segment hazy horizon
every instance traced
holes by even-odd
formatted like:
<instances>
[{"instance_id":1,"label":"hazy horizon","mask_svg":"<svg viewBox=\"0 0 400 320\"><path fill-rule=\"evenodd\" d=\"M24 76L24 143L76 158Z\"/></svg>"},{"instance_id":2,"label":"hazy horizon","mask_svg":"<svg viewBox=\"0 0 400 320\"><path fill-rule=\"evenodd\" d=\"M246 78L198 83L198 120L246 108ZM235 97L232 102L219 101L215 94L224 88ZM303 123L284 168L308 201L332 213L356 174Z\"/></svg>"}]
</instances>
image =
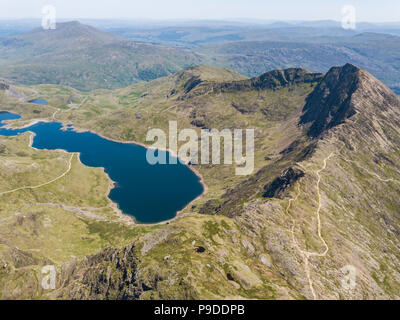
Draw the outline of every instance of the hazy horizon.
<instances>
[{"instance_id":1,"label":"hazy horizon","mask_svg":"<svg viewBox=\"0 0 400 320\"><path fill-rule=\"evenodd\" d=\"M163 22L167 23L172 22L182 23L191 22L227 22L249 24L253 23L260 24L286 23L293 24L293 25L298 24L310 22L331 22L340 23L340 20L326 19L307 19L297 20L279 19L275 20L267 19L235 18L208 19L204 18L182 19L178 19L170 18L172 19L149 18L98 18L76 17L66 17L62 18L57 19L60 23L78 21L78 22L85 21L112 21L119 22L117 21L126 22ZM12 18L0 17L0 21L41 21L41 18L37 17ZM389 24L392 25L396 24L400 24L400 19L393 21L358 21L358 23L369 23L379 25L385 25Z\"/></svg>"},{"instance_id":2,"label":"hazy horizon","mask_svg":"<svg viewBox=\"0 0 400 320\"><path fill-rule=\"evenodd\" d=\"M51 4L57 9L57 19L68 20L91 19L96 20L127 20L150 21L198 21L202 20L225 21L245 21L249 22L276 21L294 22L299 21L322 21L326 20L341 21L342 17L342 8L346 5L351 5L355 7L357 21L361 22L382 23L395 23L400 21L400 1L392 0L367 0L327 1L305 0L300 2L295 0L286 0L280 3L267 0L250 0L246 1L232 0L205 0L199 3L190 3L180 0L172 0L168 2L157 0L143 2L135 0L128 1L120 0L88 0L84 1L72 0L67 1L57 0L50 1L36 0L0 0L0 20L38 19L42 18L42 9L44 5Z\"/></svg>"}]
</instances>

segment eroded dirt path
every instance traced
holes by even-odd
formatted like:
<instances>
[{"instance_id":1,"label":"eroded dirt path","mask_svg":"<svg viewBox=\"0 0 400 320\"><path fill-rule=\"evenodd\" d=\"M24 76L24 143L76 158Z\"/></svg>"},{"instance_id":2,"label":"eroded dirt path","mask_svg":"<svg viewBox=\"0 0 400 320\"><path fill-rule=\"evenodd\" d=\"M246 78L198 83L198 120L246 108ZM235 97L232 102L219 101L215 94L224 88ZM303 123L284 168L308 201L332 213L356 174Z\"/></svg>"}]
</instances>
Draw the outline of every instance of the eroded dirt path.
<instances>
[{"instance_id":1,"label":"eroded dirt path","mask_svg":"<svg viewBox=\"0 0 400 320\"><path fill-rule=\"evenodd\" d=\"M311 276L311 272L309 260L312 257L322 257L326 256L329 250L329 247L324 238L322 237L321 216L320 214L322 206L320 185L321 181L321 172L326 169L327 162L336 154L332 152L330 155L323 160L323 166L318 170L313 172L317 177L317 182L316 186L318 202L318 205L316 213L317 223L317 229L318 237L323 244L326 249L322 252L312 252L301 249L300 246L296 240L295 231L296 222L294 219L291 231L292 236L292 240L296 249L300 254L303 258L305 270L311 293L315 301L317 299L317 295L315 291L313 286L313 282ZM340 155L339 151L339 158L349 163L353 164L370 175L375 177L378 180L382 182L387 182L400 183L398 180L391 178L383 178L379 175L362 166L356 161L347 159ZM289 211L293 203L297 200L301 193L300 189L300 185L298 185L296 197L289 200L288 205L286 209L286 213L289 214ZM308 167L307 167L299 163L297 165L306 171L309 171Z\"/></svg>"},{"instance_id":2,"label":"eroded dirt path","mask_svg":"<svg viewBox=\"0 0 400 320\"><path fill-rule=\"evenodd\" d=\"M294 219L291 231L292 236L292 240L296 249L300 254L303 258L305 271L309 285L310 290L312 294L314 300L316 300L317 296L313 287L313 284L311 276L311 272L309 264L309 259L312 257L325 257L329 250L329 247L325 240L322 236L321 227L321 221L320 212L322 207L320 187L321 177L321 172L326 169L327 163L330 158L334 155L333 151L329 156L324 159L322 168L314 172L317 177L317 183L316 185L318 201L318 205L316 213L317 223L317 230L318 236L325 248L324 252L313 252L302 250L296 240L295 233L294 228L295 230L296 223ZM301 192L298 184L297 194L295 198L290 199L288 205L286 209L286 214L288 214L291 206L293 202L297 201L298 198Z\"/></svg>"},{"instance_id":3,"label":"eroded dirt path","mask_svg":"<svg viewBox=\"0 0 400 320\"><path fill-rule=\"evenodd\" d=\"M69 111L79 109L83 104L87 102L88 98L88 96L86 96L78 105L70 107L69 109L63 110L59 108L53 113L52 118L53 121L56 121L56 118L55 118L58 112L60 112L60 113Z\"/></svg>"},{"instance_id":4,"label":"eroded dirt path","mask_svg":"<svg viewBox=\"0 0 400 320\"><path fill-rule=\"evenodd\" d=\"M385 179L379 176L377 173L373 172L362 166L356 161L347 159L342 157L339 157L343 160L347 162L353 163L354 164L359 168L365 171L369 174L376 177L376 178L382 182L389 182L400 183L400 182L392 178L389 178Z\"/></svg>"},{"instance_id":5,"label":"eroded dirt path","mask_svg":"<svg viewBox=\"0 0 400 320\"><path fill-rule=\"evenodd\" d=\"M34 186L25 186L13 189L8 191L0 192L0 196L7 194L8 194L22 190L29 189L35 189L40 188L44 186L48 185L62 178L67 175L70 171L72 167L72 160L75 154L73 153L69 159L68 164L68 169L63 173L59 176L47 182Z\"/></svg>"}]
</instances>

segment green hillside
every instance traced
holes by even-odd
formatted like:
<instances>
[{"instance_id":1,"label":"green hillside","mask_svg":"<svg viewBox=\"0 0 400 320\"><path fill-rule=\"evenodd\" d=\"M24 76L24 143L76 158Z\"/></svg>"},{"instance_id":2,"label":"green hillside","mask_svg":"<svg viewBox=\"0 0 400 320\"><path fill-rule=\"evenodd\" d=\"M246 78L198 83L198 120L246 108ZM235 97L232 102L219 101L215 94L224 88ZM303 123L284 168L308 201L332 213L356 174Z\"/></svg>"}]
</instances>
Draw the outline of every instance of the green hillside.
<instances>
[{"instance_id":1,"label":"green hillside","mask_svg":"<svg viewBox=\"0 0 400 320\"><path fill-rule=\"evenodd\" d=\"M400 42L398 36L371 32L356 33L336 28L303 27L253 28L243 26L207 28L201 25L194 27L173 27L138 31L136 36L130 35L129 28L120 30L120 35L131 36L136 40L130 40L119 35L108 33L78 22L58 23L56 30L44 30L40 28L0 40L0 77L19 84L29 85L42 84L53 84L69 86L86 91L103 88L108 89L122 88L140 81L150 81L177 72L194 65L212 65L228 68L249 77L254 77L271 70L300 67L315 72L327 72L332 65L342 65L348 62L362 67L398 93L399 89L400 67L398 57Z\"/></svg>"},{"instance_id":2,"label":"green hillside","mask_svg":"<svg viewBox=\"0 0 400 320\"><path fill-rule=\"evenodd\" d=\"M259 75L261 70L268 70L295 67L300 67L317 72L327 72L332 65L342 65L346 63L352 63L365 69L394 90L400 93L400 67L397 54L400 50L400 37L389 35L373 33L363 33L350 37L318 39L313 42L294 40L288 41L239 41L215 45L200 49L198 51L210 57L214 57L213 64L226 67L251 77ZM379 47L375 43L380 43Z\"/></svg>"},{"instance_id":3,"label":"green hillside","mask_svg":"<svg viewBox=\"0 0 400 320\"><path fill-rule=\"evenodd\" d=\"M0 77L26 85L49 83L69 86L84 90L103 88L111 89L126 86L139 81L149 81L178 71L201 61L197 55L188 51L126 40L122 38L76 22L58 23L56 30L45 30L41 28L9 38L0 42Z\"/></svg>"},{"instance_id":4,"label":"green hillside","mask_svg":"<svg viewBox=\"0 0 400 320\"><path fill-rule=\"evenodd\" d=\"M232 165L199 165L194 167L203 177L207 190L203 196L192 203L173 221L155 226L132 225L114 210L106 196L107 177L101 170L82 166L74 156L55 151L34 150L28 147L29 137L0 138L2 149L0 178L5 191L17 187L19 181L39 183L64 170L68 161L72 161L72 173L51 188L3 195L0 216L0 237L0 265L7 266L0 271L0 294L2 298L150 299L399 299L400 278L399 205L399 138L400 100L385 85L363 69L349 64L331 69L324 75L297 68L274 71L249 79L229 70L215 67L198 66L146 83L135 84L118 90L99 90L89 93L53 85L23 87L2 85L0 100L5 109L20 113L24 118L13 122L14 126L26 124L34 119L48 119L72 123L78 129L89 129L113 139L146 143L145 136L149 128L168 128L168 120L177 120L179 128L255 128L255 172L250 176L236 176ZM49 260L57 266L57 289L51 292L38 289L37 271ZM357 269L357 285L350 290L342 285L346 265ZM25 102L34 96L48 100L49 106L36 106ZM63 229L61 243L55 231Z\"/></svg>"}]
</instances>

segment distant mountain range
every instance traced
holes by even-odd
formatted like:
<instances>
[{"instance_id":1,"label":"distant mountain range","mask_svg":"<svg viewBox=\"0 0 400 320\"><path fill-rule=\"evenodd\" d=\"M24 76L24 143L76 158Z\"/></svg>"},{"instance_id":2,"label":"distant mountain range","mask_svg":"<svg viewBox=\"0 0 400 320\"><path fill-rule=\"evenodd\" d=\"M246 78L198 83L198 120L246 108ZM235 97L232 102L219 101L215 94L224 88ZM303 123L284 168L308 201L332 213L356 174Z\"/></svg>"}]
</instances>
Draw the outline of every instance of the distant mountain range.
<instances>
[{"instance_id":1,"label":"distant mountain range","mask_svg":"<svg viewBox=\"0 0 400 320\"><path fill-rule=\"evenodd\" d=\"M294 67L300 67L316 72L327 72L332 65L352 63L365 69L384 82L396 92L400 94L400 61L398 57L400 50L400 36L381 33L389 28L396 30L396 25L380 26L369 24L362 24L360 29L375 31L360 33L340 28L337 22L322 21L320 22L274 22L270 24L214 23L207 27L203 24L182 24L175 26L133 26L127 25L117 28L112 24L96 23L111 34L77 22L58 23L56 30L45 31L40 28L0 40L0 77L23 84L34 84L47 83L67 85L84 90L103 88L109 89L120 88L136 82L152 80L178 71L190 66L202 64L226 67L234 70L246 76L253 77L270 70Z\"/></svg>"},{"instance_id":2,"label":"distant mountain range","mask_svg":"<svg viewBox=\"0 0 400 320\"><path fill-rule=\"evenodd\" d=\"M55 30L31 29L31 22L14 29L0 29L0 116L12 111L22 117L6 123L14 128L41 121L63 123L66 130L91 131L114 141L148 145L148 131L154 127L168 133L171 121L176 121L179 130L190 129L199 135L203 129L234 130L254 129L254 171L246 176L235 175L238 164L188 163L204 185L204 193L180 211L174 219L155 225L136 224L108 198L112 186L118 187L104 168L85 166L78 154L32 148L32 134L28 132L15 136L0 135L0 299L219 299L324 299L328 300L385 299L400 300L400 98L393 91L400 93L400 39L397 25L360 24L357 31L344 30L333 21L298 22L174 22L158 25L90 21L95 27L77 22L60 22ZM56 281L53 290L43 285L43 266L54 266ZM163 206L170 200L160 197L160 192L150 192L147 201L159 201ZM84 132L82 142L93 151L99 145L87 143ZM156 178L144 179L151 186L158 182ZM46 100L46 105L31 103L37 99ZM179 137L176 146L188 145ZM221 152L229 144L220 140ZM116 149L117 159L126 154ZM203 143L203 136L194 142Z\"/></svg>"},{"instance_id":3,"label":"distant mountain range","mask_svg":"<svg viewBox=\"0 0 400 320\"><path fill-rule=\"evenodd\" d=\"M331 65L339 65L347 63L358 65L367 70L383 81L395 91L400 94L400 61L399 57L400 47L400 37L396 36L376 33L364 33L344 38L328 38L321 42L257 41L240 41L211 46L198 50L210 57L214 57L213 62L218 65L230 68L236 71L249 76L257 76L261 70L268 70L278 68L285 68L297 66L317 72L327 72Z\"/></svg>"},{"instance_id":4,"label":"distant mountain range","mask_svg":"<svg viewBox=\"0 0 400 320\"><path fill-rule=\"evenodd\" d=\"M56 30L45 30L38 28L28 32L8 38L0 42L0 76L24 84L33 84L48 83L66 85L85 90L104 88L108 89L126 86L137 81L147 81L173 73L194 64L200 63L201 59L194 52L127 40L119 36L104 32L78 22L58 23Z\"/></svg>"}]
</instances>

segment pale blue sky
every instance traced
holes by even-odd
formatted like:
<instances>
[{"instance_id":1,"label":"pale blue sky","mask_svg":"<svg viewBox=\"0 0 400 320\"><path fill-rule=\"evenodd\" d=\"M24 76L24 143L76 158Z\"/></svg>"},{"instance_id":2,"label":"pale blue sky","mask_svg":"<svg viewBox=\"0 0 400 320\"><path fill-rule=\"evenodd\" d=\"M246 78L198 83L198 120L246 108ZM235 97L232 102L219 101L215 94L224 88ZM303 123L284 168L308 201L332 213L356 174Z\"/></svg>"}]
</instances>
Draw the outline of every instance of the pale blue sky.
<instances>
[{"instance_id":1,"label":"pale blue sky","mask_svg":"<svg viewBox=\"0 0 400 320\"><path fill-rule=\"evenodd\" d=\"M375 22L394 21L400 21L400 0L194 0L76 0L0 0L0 18L41 18L41 9L44 4L53 4L57 10L57 18L100 18L123 19L222 19L237 18L291 20L323 20L328 19L341 20L341 9L343 5L355 5L358 21L371 21Z\"/></svg>"}]
</instances>

